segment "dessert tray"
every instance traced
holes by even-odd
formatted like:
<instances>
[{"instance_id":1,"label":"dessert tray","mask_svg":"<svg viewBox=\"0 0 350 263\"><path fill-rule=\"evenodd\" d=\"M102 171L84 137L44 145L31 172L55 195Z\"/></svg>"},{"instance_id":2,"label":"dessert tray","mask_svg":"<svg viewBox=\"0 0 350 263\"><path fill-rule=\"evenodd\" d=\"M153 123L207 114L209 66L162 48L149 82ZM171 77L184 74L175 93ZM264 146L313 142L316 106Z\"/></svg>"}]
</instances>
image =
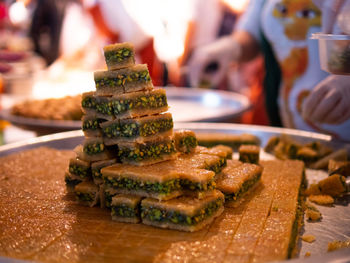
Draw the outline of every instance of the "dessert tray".
<instances>
[{"instance_id":1,"label":"dessert tray","mask_svg":"<svg viewBox=\"0 0 350 263\"><path fill-rule=\"evenodd\" d=\"M287 262L317 262L326 261L349 262L350 258L350 249L345 249L327 253L327 243L336 240L346 240L350 239L350 196L346 195L338 200L333 207L317 206L323 217L320 222L309 223L304 217L304 224L301 235L306 234L310 234L316 236L316 242L309 243L299 240L299 245L300 249L299 258ZM261 141L261 146L265 146L268 139L272 136L284 134L299 142L318 141L334 148L345 148L350 149L349 145L345 145L340 142L332 141L330 136L321 134L297 130L259 126L217 123L175 123L175 129L190 129L197 133L223 133L236 134L249 133L257 136ZM71 150L83 141L83 133L80 131L71 131L69 132L59 133L35 138L24 141L6 145L0 147L0 157L6 156L13 153L18 153L24 150L32 149L43 146L61 150ZM309 183L317 181L326 177L326 171L307 169L306 173ZM128 233L125 231L131 227L125 227L121 234L125 239L125 243L129 237L134 243L137 233ZM76 215L88 218L90 212L89 208L80 208ZM0 262L23 262L20 260L0 257ZM261 151L261 159L265 160L274 158L273 156ZM177 232L179 235L179 241L186 240L188 234ZM111 233L96 233L98 240L103 240L103 234L107 234L106 239ZM305 252L311 252L311 258L304 258ZM141 244L149 248L153 244ZM191 239L196 240L195 233L193 233ZM127 253L134 253L131 247ZM103 221L100 222L102 228ZM62 172L62 181L63 177L64 172ZM109 222L110 225L115 222ZM154 229L150 227L151 231Z\"/></svg>"}]
</instances>

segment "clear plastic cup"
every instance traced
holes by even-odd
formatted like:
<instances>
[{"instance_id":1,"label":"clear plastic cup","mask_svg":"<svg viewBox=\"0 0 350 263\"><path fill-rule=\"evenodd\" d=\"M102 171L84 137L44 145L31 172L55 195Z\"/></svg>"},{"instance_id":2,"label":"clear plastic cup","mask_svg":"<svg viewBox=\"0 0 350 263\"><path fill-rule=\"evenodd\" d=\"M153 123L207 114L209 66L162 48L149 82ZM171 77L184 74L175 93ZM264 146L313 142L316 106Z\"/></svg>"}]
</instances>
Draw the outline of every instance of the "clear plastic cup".
<instances>
[{"instance_id":1,"label":"clear plastic cup","mask_svg":"<svg viewBox=\"0 0 350 263\"><path fill-rule=\"evenodd\" d=\"M330 34L316 33L312 35L311 39L317 39L319 43L319 53L321 68L323 70L330 73L340 75L350 75L350 35L338 35Z\"/></svg>"}]
</instances>

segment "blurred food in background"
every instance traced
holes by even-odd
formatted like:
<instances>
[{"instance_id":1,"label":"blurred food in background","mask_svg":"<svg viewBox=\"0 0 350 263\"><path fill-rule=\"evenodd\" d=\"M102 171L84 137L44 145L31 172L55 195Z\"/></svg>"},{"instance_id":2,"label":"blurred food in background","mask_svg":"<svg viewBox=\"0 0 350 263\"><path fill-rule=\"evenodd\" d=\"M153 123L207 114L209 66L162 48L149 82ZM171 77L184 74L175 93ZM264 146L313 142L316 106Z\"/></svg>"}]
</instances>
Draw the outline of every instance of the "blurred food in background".
<instances>
[{"instance_id":1,"label":"blurred food in background","mask_svg":"<svg viewBox=\"0 0 350 263\"><path fill-rule=\"evenodd\" d=\"M57 98L38 100L30 100L22 102L17 104L12 107L12 114L29 118L41 119L52 120L81 120L82 115L81 106L81 98L80 94L75 96L68 96L61 98Z\"/></svg>"}]
</instances>

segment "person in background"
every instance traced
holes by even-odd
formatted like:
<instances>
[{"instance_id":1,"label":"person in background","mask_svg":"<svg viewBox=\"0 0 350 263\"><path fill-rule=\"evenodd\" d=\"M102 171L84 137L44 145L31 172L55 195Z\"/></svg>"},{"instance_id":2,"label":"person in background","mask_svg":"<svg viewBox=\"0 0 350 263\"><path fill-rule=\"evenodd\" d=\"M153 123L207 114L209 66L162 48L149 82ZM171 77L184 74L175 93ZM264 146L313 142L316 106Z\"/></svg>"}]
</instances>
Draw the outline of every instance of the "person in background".
<instances>
[{"instance_id":1,"label":"person in background","mask_svg":"<svg viewBox=\"0 0 350 263\"><path fill-rule=\"evenodd\" d=\"M191 85L196 86L203 81L209 81L215 85L221 81L228 66L232 61L241 63L254 59L260 52L264 53L266 73L264 84L266 103L266 107L271 125L288 127L321 132L330 134L339 139L350 141L350 108L347 103L350 99L349 88L350 76L343 76L329 75L320 69L318 54L318 45L317 41L309 39L312 33L321 32L322 9L333 5L336 1L331 5L322 5L321 9L311 0L251 0L247 10L240 20L233 34L195 51L189 63ZM209 74L205 72L206 66L214 61L219 64L217 71ZM338 23L334 23L332 32L339 32Z\"/></svg>"}]
</instances>

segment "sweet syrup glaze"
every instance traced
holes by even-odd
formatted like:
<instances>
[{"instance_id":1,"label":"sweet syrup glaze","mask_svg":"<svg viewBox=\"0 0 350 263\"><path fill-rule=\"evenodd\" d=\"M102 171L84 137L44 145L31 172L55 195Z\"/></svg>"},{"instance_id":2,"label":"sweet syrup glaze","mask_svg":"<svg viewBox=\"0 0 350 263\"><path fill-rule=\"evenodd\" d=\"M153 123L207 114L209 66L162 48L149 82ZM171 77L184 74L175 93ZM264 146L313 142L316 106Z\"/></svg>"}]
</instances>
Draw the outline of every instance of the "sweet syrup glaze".
<instances>
[{"instance_id":1,"label":"sweet syrup glaze","mask_svg":"<svg viewBox=\"0 0 350 263\"><path fill-rule=\"evenodd\" d=\"M262 178L262 182L239 208L225 208L225 212L210 225L198 232L190 233L156 228L140 224L129 224L112 221L108 210L84 207L75 204L74 199L65 192L64 173L68 167L69 159L74 156L74 152L57 150L46 148L36 148L0 158L0 256L10 257L45 262L119 262L123 261L142 262L209 262L214 260L218 262L230 262L238 260L249 262L257 258L257 262L266 260L263 254L255 255L258 245L267 246L269 241L276 235L284 246L275 251L274 260L285 258L287 251L285 246L289 241L289 236L277 233L270 229L278 219L283 217L285 224L277 224L282 233L288 233L290 226L294 219L293 210L296 204L295 198L303 169L291 161L287 166L281 161L266 162ZM279 187L290 193L290 202L279 202L281 198ZM281 206L286 204L286 208L271 212L271 206L275 204ZM267 237L262 244L262 236ZM258 221L257 218L266 218ZM285 171L282 175L281 170Z\"/></svg>"}]
</instances>

